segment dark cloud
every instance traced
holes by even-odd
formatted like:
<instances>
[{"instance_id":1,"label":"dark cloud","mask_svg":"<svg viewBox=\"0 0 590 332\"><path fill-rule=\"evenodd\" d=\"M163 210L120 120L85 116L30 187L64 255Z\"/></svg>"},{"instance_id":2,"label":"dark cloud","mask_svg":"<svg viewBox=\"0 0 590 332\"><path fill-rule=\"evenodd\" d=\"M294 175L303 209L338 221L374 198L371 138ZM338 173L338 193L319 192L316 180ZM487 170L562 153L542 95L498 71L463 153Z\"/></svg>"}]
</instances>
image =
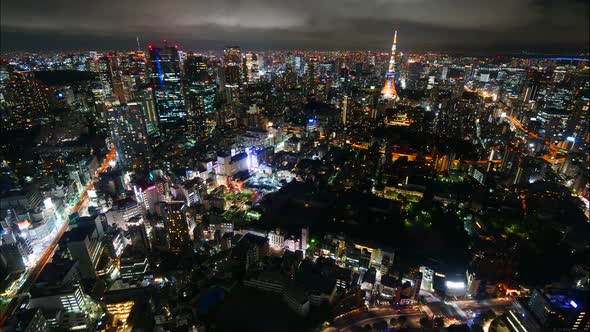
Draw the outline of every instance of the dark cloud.
<instances>
[{"instance_id":1,"label":"dark cloud","mask_svg":"<svg viewBox=\"0 0 590 332\"><path fill-rule=\"evenodd\" d=\"M400 30L400 49L491 49L539 47L588 49L588 1L564 0L335 0L183 0L172 1L152 0L105 0L99 1L39 0L2 0L1 5L2 48L57 48L120 47L131 48L137 34L145 40L157 40L164 37L180 42L191 48L207 48L234 42L252 48L299 48L346 49L387 48L394 28Z\"/></svg>"}]
</instances>

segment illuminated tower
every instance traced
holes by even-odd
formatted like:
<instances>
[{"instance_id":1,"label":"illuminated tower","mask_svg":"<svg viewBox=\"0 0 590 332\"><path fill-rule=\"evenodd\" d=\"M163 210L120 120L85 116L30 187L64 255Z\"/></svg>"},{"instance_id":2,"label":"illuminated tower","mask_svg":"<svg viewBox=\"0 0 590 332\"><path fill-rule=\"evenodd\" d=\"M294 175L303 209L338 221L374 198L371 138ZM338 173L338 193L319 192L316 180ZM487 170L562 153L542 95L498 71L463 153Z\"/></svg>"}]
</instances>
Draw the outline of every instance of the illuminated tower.
<instances>
[{"instance_id":1,"label":"illuminated tower","mask_svg":"<svg viewBox=\"0 0 590 332\"><path fill-rule=\"evenodd\" d=\"M395 31L394 37L389 64L388 72L386 73L385 82L384 86L381 93L384 99L391 100L395 100L399 99L398 93L395 88L395 61L397 38L397 31Z\"/></svg>"}]
</instances>

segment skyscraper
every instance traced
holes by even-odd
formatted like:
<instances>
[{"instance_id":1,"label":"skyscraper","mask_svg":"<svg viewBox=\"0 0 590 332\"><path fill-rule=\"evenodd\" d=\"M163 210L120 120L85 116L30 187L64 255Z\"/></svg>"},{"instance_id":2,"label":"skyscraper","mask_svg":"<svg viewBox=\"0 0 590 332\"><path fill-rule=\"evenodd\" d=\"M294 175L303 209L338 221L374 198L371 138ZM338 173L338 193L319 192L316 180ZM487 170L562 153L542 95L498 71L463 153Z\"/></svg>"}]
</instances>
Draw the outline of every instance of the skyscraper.
<instances>
[{"instance_id":1,"label":"skyscraper","mask_svg":"<svg viewBox=\"0 0 590 332\"><path fill-rule=\"evenodd\" d=\"M158 116L154 100L153 91L153 87L149 87L136 92L137 100L141 101L144 114L144 120L146 127L147 135L151 136L155 135L159 131Z\"/></svg>"},{"instance_id":2,"label":"skyscraper","mask_svg":"<svg viewBox=\"0 0 590 332\"><path fill-rule=\"evenodd\" d=\"M317 81L319 78L319 71L318 67L319 63L319 57L317 56L313 56L308 59L308 61L306 65L306 74L305 72L306 79L309 85L314 85Z\"/></svg>"},{"instance_id":3,"label":"skyscraper","mask_svg":"<svg viewBox=\"0 0 590 332\"><path fill-rule=\"evenodd\" d=\"M215 85L204 83L197 83L187 86L187 105L191 115L191 122L190 129L192 136L196 139L202 139L207 137L206 120L208 116L212 116L215 112Z\"/></svg>"},{"instance_id":4,"label":"skyscraper","mask_svg":"<svg viewBox=\"0 0 590 332\"><path fill-rule=\"evenodd\" d=\"M213 83L209 74L209 70L208 57L201 55L189 55L184 64L186 86L185 90L186 94L187 108L191 116L189 129L192 137L198 140L207 137L207 131L205 126L206 116L215 112L215 97L216 87Z\"/></svg>"},{"instance_id":5,"label":"skyscraper","mask_svg":"<svg viewBox=\"0 0 590 332\"><path fill-rule=\"evenodd\" d=\"M256 54L249 52L244 55L243 63L244 77L244 81L250 83L258 80L259 78L258 58Z\"/></svg>"},{"instance_id":6,"label":"skyscraper","mask_svg":"<svg viewBox=\"0 0 590 332\"><path fill-rule=\"evenodd\" d=\"M184 70L186 79L189 84L202 83L211 83L211 78L209 72L208 57L204 55L195 54L188 55L184 64Z\"/></svg>"},{"instance_id":7,"label":"skyscraper","mask_svg":"<svg viewBox=\"0 0 590 332\"><path fill-rule=\"evenodd\" d=\"M149 160L149 153L148 138L143 108L141 103L132 102L125 105L115 106L108 109L107 114L113 142L116 148L118 156L126 169L137 170L144 168Z\"/></svg>"},{"instance_id":8,"label":"skyscraper","mask_svg":"<svg viewBox=\"0 0 590 332\"><path fill-rule=\"evenodd\" d=\"M136 93L143 90L143 88L146 82L148 70L148 65L145 52L141 51L127 53L126 62L124 68L128 77L129 83L129 89L132 93Z\"/></svg>"},{"instance_id":9,"label":"skyscraper","mask_svg":"<svg viewBox=\"0 0 590 332\"><path fill-rule=\"evenodd\" d=\"M318 67L319 63L319 56L311 56L306 64L305 69L305 79L307 95L310 96L315 97L319 79L319 71Z\"/></svg>"},{"instance_id":10,"label":"skyscraper","mask_svg":"<svg viewBox=\"0 0 590 332\"><path fill-rule=\"evenodd\" d=\"M235 87L239 86L240 82L241 53L239 46L229 46L224 49L224 59L225 79L225 83L226 87Z\"/></svg>"},{"instance_id":11,"label":"skyscraper","mask_svg":"<svg viewBox=\"0 0 590 332\"><path fill-rule=\"evenodd\" d=\"M388 71L385 78L385 83L381 93L384 99L391 100L395 100L400 99L395 88L395 62L397 39L397 31L394 32L394 37L389 63Z\"/></svg>"},{"instance_id":12,"label":"skyscraper","mask_svg":"<svg viewBox=\"0 0 590 332\"><path fill-rule=\"evenodd\" d=\"M112 95L113 91L113 79L112 81L113 75L113 66L110 55L107 55L102 57L97 60L96 68L98 75L102 88L102 97L105 98Z\"/></svg>"},{"instance_id":13,"label":"skyscraper","mask_svg":"<svg viewBox=\"0 0 590 332\"><path fill-rule=\"evenodd\" d=\"M177 134L185 134L187 130L187 114L180 75L180 61L177 48L165 46L162 48L155 48L150 45L149 49L151 65L151 85L159 120L159 126L162 133L166 135Z\"/></svg>"},{"instance_id":14,"label":"skyscraper","mask_svg":"<svg viewBox=\"0 0 590 332\"><path fill-rule=\"evenodd\" d=\"M578 144L580 147L580 143L590 140L588 136L589 131L588 129L590 106L590 97L581 93L576 99L571 108L566 125L566 134L569 140L573 143L572 145Z\"/></svg>"}]
</instances>

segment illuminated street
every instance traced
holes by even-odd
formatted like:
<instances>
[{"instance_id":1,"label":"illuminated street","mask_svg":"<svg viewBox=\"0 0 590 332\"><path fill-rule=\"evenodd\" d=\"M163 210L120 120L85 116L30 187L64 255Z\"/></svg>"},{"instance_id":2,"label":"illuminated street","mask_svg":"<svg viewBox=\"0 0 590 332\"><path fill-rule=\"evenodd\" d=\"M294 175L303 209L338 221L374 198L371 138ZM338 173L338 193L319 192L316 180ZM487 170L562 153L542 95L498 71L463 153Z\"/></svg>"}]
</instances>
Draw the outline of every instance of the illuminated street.
<instances>
[{"instance_id":1,"label":"illuminated street","mask_svg":"<svg viewBox=\"0 0 590 332\"><path fill-rule=\"evenodd\" d=\"M57 230L51 233L50 237L45 239L35 247L35 255L30 260L32 263L16 282L1 296L10 301L0 317L0 327L4 321L17 307L21 295L26 294L28 290L35 281L45 266L51 259L61 237L68 229L68 224L69 216L73 213L78 212L88 204L88 196L87 191L93 188L93 183L90 183L80 196L80 200L76 205L63 207L59 205L54 209L57 216L58 223L56 224ZM114 148L107 155L102 165L98 171L99 174L105 172L112 161L116 158Z\"/></svg>"}]
</instances>

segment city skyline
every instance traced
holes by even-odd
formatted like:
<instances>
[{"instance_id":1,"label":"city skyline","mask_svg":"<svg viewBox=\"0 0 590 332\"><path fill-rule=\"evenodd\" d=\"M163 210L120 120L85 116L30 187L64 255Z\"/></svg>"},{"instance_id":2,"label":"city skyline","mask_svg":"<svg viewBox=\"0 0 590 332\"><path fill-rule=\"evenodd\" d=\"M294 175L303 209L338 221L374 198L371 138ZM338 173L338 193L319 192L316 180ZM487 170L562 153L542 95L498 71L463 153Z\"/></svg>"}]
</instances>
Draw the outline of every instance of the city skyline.
<instances>
[{"instance_id":1,"label":"city skyline","mask_svg":"<svg viewBox=\"0 0 590 332\"><path fill-rule=\"evenodd\" d=\"M4 332L88 331L93 332L165 331L258 332L540 332L590 331L590 57L588 53L588 1L571 0L468 1L464 0L304 0L282 4L271 0L177 1L170 3L147 0L87 2L2 2L2 52L0 61L0 330ZM40 51L10 50L13 46Z\"/></svg>"}]
</instances>

